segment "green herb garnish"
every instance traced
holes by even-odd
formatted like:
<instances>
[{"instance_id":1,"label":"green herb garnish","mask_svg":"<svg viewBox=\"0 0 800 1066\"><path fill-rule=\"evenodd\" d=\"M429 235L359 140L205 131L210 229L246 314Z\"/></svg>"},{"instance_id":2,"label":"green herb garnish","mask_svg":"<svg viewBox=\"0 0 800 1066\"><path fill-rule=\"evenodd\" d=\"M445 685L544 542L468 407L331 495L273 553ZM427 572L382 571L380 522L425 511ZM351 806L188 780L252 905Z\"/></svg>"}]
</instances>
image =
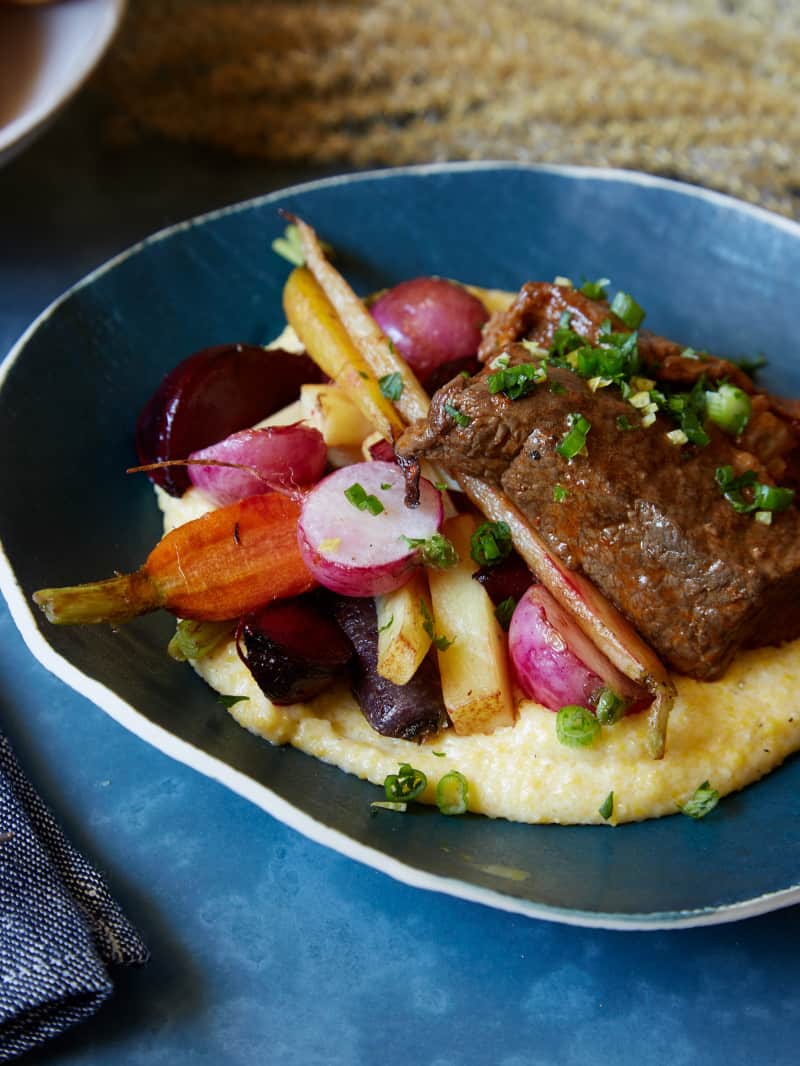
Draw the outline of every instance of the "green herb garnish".
<instances>
[{"instance_id":1,"label":"green herb garnish","mask_svg":"<svg viewBox=\"0 0 800 1066\"><path fill-rule=\"evenodd\" d=\"M598 809L598 812L603 819L607 821L611 818L614 808L614 792L610 791L603 803Z\"/></svg>"},{"instance_id":2,"label":"green herb garnish","mask_svg":"<svg viewBox=\"0 0 800 1066\"><path fill-rule=\"evenodd\" d=\"M696 790L692 797L683 805L677 805L682 813L696 820L703 818L719 803L719 792L710 786L709 781L704 781Z\"/></svg>"},{"instance_id":3,"label":"green herb garnish","mask_svg":"<svg viewBox=\"0 0 800 1066\"><path fill-rule=\"evenodd\" d=\"M420 609L423 619L423 628L436 648L440 651L445 652L454 642L443 635L437 635L435 632L434 620L424 600L419 600Z\"/></svg>"},{"instance_id":4,"label":"green herb garnish","mask_svg":"<svg viewBox=\"0 0 800 1066\"><path fill-rule=\"evenodd\" d=\"M587 708L576 705L567 705L559 710L556 716L556 732L557 738L562 744L573 747L591 746L600 734L601 728L600 724Z\"/></svg>"},{"instance_id":5,"label":"green herb garnish","mask_svg":"<svg viewBox=\"0 0 800 1066\"><path fill-rule=\"evenodd\" d=\"M754 378L758 371L767 365L767 361L762 353L754 357L744 357L738 360L731 360L738 368L750 377Z\"/></svg>"},{"instance_id":6,"label":"green herb garnish","mask_svg":"<svg viewBox=\"0 0 800 1066\"><path fill-rule=\"evenodd\" d=\"M436 533L428 538L413 538L403 537L410 547L418 549L418 555L424 565L437 569L448 569L456 565L459 561L459 557L454 545L450 540L440 533Z\"/></svg>"},{"instance_id":7,"label":"green herb garnish","mask_svg":"<svg viewBox=\"0 0 800 1066\"><path fill-rule=\"evenodd\" d=\"M607 297L606 287L610 284L610 279L606 278L600 278L593 282L586 280L579 289L579 292L590 299L597 300L605 300Z\"/></svg>"},{"instance_id":8,"label":"green herb garnish","mask_svg":"<svg viewBox=\"0 0 800 1066\"><path fill-rule=\"evenodd\" d=\"M451 404L447 403L444 406L445 412L455 421L458 426L463 427L469 426L472 420L468 415L464 414Z\"/></svg>"},{"instance_id":9,"label":"green herb garnish","mask_svg":"<svg viewBox=\"0 0 800 1066\"><path fill-rule=\"evenodd\" d=\"M638 428L635 424L631 423L626 415L618 415L616 421L617 430L626 431L634 430Z\"/></svg>"},{"instance_id":10,"label":"green herb garnish","mask_svg":"<svg viewBox=\"0 0 800 1066\"><path fill-rule=\"evenodd\" d=\"M768 485L758 481L755 472L750 470L736 478L731 465L716 468L715 479L723 495L737 513L746 514L757 512L778 512L790 507L795 497L795 490ZM744 494L745 490L749 493L749 499Z\"/></svg>"},{"instance_id":11,"label":"green herb garnish","mask_svg":"<svg viewBox=\"0 0 800 1066\"><path fill-rule=\"evenodd\" d=\"M421 795L427 785L427 777L422 771L414 768L408 763L400 764L397 774L388 775L384 782L384 791L387 800L391 802L403 802L412 801Z\"/></svg>"},{"instance_id":12,"label":"green herb garnish","mask_svg":"<svg viewBox=\"0 0 800 1066\"><path fill-rule=\"evenodd\" d=\"M556 484L553 488L553 501L557 503L564 503L568 497L568 492L561 484Z\"/></svg>"},{"instance_id":13,"label":"green herb garnish","mask_svg":"<svg viewBox=\"0 0 800 1066\"><path fill-rule=\"evenodd\" d=\"M752 406L750 396L739 388L729 383L721 383L716 390L707 390L705 394L705 405L708 418L730 434L739 435L744 429L750 418Z\"/></svg>"},{"instance_id":14,"label":"green herb garnish","mask_svg":"<svg viewBox=\"0 0 800 1066\"><path fill-rule=\"evenodd\" d=\"M398 400L402 394L404 388L404 384L400 372L393 372L382 376L378 380L379 387L383 396L392 401Z\"/></svg>"},{"instance_id":15,"label":"green herb garnish","mask_svg":"<svg viewBox=\"0 0 800 1066\"><path fill-rule=\"evenodd\" d=\"M568 415L568 431L562 439L556 446L556 452L566 459L572 459L583 450L586 445L586 437L592 425L579 411Z\"/></svg>"},{"instance_id":16,"label":"green herb garnish","mask_svg":"<svg viewBox=\"0 0 800 1066\"><path fill-rule=\"evenodd\" d=\"M504 631L508 631L512 617L516 607L516 600L512 597L507 597L495 606L494 613L497 620Z\"/></svg>"},{"instance_id":17,"label":"green herb garnish","mask_svg":"<svg viewBox=\"0 0 800 1066\"><path fill-rule=\"evenodd\" d=\"M618 696L610 687L602 687L596 695L594 704L597 720L603 725L612 725L625 715L629 702Z\"/></svg>"},{"instance_id":18,"label":"green herb garnish","mask_svg":"<svg viewBox=\"0 0 800 1066\"><path fill-rule=\"evenodd\" d=\"M439 781L436 788L436 801L440 812L446 815L459 815L465 813L467 809L469 788L467 780L463 774L456 770L452 770L443 776Z\"/></svg>"},{"instance_id":19,"label":"green herb garnish","mask_svg":"<svg viewBox=\"0 0 800 1066\"><path fill-rule=\"evenodd\" d=\"M529 394L535 390L536 386L547 379L547 374L543 365L534 366L533 364L525 363L510 367L501 367L487 377L488 392L493 395L502 393L512 400L517 400Z\"/></svg>"},{"instance_id":20,"label":"green herb garnish","mask_svg":"<svg viewBox=\"0 0 800 1066\"><path fill-rule=\"evenodd\" d=\"M230 695L218 694L217 701L225 707L229 709L239 702L248 701L250 697L246 696Z\"/></svg>"},{"instance_id":21,"label":"green herb garnish","mask_svg":"<svg viewBox=\"0 0 800 1066\"><path fill-rule=\"evenodd\" d=\"M661 394L656 394L656 401L661 406L665 406L668 412L687 436L689 442L701 447L706 446L710 440L708 434L704 428L703 423L706 413L706 401L705 378L700 378L689 392L676 393L666 397Z\"/></svg>"},{"instance_id":22,"label":"green herb garnish","mask_svg":"<svg viewBox=\"0 0 800 1066\"><path fill-rule=\"evenodd\" d=\"M384 506L377 497L371 494L367 494L366 491L360 483L356 482L344 491L345 496L351 504L361 511L367 511L373 515L377 515L381 513L385 510Z\"/></svg>"},{"instance_id":23,"label":"green herb garnish","mask_svg":"<svg viewBox=\"0 0 800 1066\"><path fill-rule=\"evenodd\" d=\"M634 330L638 328L645 316L645 312L632 296L619 290L616 294L610 308L611 312L623 321L630 329Z\"/></svg>"},{"instance_id":24,"label":"green herb garnish","mask_svg":"<svg viewBox=\"0 0 800 1066\"><path fill-rule=\"evenodd\" d=\"M510 529L507 523L503 521L483 522L470 537L471 558L480 566L494 566L506 559L513 548Z\"/></svg>"}]
</instances>

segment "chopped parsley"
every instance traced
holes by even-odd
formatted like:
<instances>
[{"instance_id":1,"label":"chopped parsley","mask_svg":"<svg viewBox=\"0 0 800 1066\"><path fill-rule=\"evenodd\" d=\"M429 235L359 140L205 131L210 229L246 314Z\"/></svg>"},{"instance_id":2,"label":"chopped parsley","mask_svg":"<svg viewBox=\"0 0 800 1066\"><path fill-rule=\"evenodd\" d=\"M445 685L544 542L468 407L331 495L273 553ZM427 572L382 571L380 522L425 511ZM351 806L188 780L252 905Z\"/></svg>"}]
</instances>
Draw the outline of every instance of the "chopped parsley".
<instances>
[{"instance_id":1,"label":"chopped parsley","mask_svg":"<svg viewBox=\"0 0 800 1066\"><path fill-rule=\"evenodd\" d=\"M595 713L599 722L604 725L612 725L625 715L629 703L608 687L602 687L594 699Z\"/></svg>"},{"instance_id":2,"label":"chopped parsley","mask_svg":"<svg viewBox=\"0 0 800 1066\"><path fill-rule=\"evenodd\" d=\"M451 404L447 403L444 406L445 412L455 421L458 426L463 427L469 426L472 420L471 417L461 412Z\"/></svg>"},{"instance_id":3,"label":"chopped parsley","mask_svg":"<svg viewBox=\"0 0 800 1066\"><path fill-rule=\"evenodd\" d=\"M420 610L423 618L423 629L430 638L437 650L444 652L454 643L443 635L437 635L435 631L434 620L427 605L423 599L419 599Z\"/></svg>"},{"instance_id":4,"label":"chopped parsley","mask_svg":"<svg viewBox=\"0 0 800 1066\"><path fill-rule=\"evenodd\" d=\"M498 622L504 631L508 631L512 617L516 607L516 601L513 597L509 596L496 605L494 612Z\"/></svg>"},{"instance_id":5,"label":"chopped parsley","mask_svg":"<svg viewBox=\"0 0 800 1066\"><path fill-rule=\"evenodd\" d=\"M367 494L366 491L360 483L356 482L344 491L344 495L350 503L360 511L366 511L375 516L385 511L384 506L377 497L371 494Z\"/></svg>"},{"instance_id":6,"label":"chopped parsley","mask_svg":"<svg viewBox=\"0 0 800 1066\"><path fill-rule=\"evenodd\" d=\"M690 799L683 805L678 804L679 810L688 817L698 820L704 817L717 806L720 797L718 791L710 786L709 781L704 781L696 790Z\"/></svg>"},{"instance_id":7,"label":"chopped parsley","mask_svg":"<svg viewBox=\"0 0 800 1066\"><path fill-rule=\"evenodd\" d=\"M501 562L508 557L513 547L510 529L507 523L503 521L485 522L479 525L471 537L470 544L471 557L480 566L494 566Z\"/></svg>"},{"instance_id":8,"label":"chopped parsley","mask_svg":"<svg viewBox=\"0 0 800 1066\"><path fill-rule=\"evenodd\" d=\"M424 565L437 569L447 569L456 565L459 561L459 557L455 547L449 539L440 533L436 533L428 538L413 538L403 537L410 547L418 549L419 557Z\"/></svg>"},{"instance_id":9,"label":"chopped parsley","mask_svg":"<svg viewBox=\"0 0 800 1066\"><path fill-rule=\"evenodd\" d=\"M383 396L392 401L398 400L402 394L404 388L404 384L400 372L396 371L391 373L384 375L378 379L379 388Z\"/></svg>"},{"instance_id":10,"label":"chopped parsley","mask_svg":"<svg viewBox=\"0 0 800 1066\"><path fill-rule=\"evenodd\" d=\"M217 701L225 707L229 709L239 702L248 701L250 697L244 696L219 694L217 697Z\"/></svg>"}]
</instances>

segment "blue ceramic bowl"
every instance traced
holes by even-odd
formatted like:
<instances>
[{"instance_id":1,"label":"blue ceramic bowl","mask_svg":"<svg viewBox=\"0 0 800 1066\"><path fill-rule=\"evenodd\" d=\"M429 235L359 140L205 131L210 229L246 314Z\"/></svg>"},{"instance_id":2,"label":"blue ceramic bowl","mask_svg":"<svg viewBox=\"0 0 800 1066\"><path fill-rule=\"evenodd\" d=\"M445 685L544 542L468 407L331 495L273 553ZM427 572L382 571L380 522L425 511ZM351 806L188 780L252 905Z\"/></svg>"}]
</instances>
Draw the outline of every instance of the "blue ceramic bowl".
<instances>
[{"instance_id":1,"label":"blue ceramic bowl","mask_svg":"<svg viewBox=\"0 0 800 1066\"><path fill-rule=\"evenodd\" d=\"M136 414L168 368L196 349L231 341L266 342L282 328L281 293L287 265L270 252L270 241L284 229L278 207L302 214L337 248L337 262L359 291L370 291L419 274L440 274L487 286L513 289L529 278L608 276L647 307L649 328L728 355L766 353L765 385L789 395L800 393L800 361L793 357L800 292L800 226L721 196L666 181L619 172L490 164L455 164L351 176L302 186L224 210L159 234L96 271L48 309L22 338L3 366L1 419L4 461L0 468L1 585L30 649L46 666L144 739L233 788L303 833L406 882L534 916L594 926L653 928L725 921L800 900L797 833L792 815L800 788L800 761L794 758L765 780L728 799L702 823L678 816L615 828L528 826L470 816L453 820L426 809L402 818L369 817L375 788L291 749L274 748L236 726L193 672L170 661L163 651L173 626L168 616L147 616L114 633L106 627L57 629L30 612L31 591L137 568L161 530L148 482L121 474L133 461L132 428ZM502 873L526 870L518 880Z\"/></svg>"}]
</instances>

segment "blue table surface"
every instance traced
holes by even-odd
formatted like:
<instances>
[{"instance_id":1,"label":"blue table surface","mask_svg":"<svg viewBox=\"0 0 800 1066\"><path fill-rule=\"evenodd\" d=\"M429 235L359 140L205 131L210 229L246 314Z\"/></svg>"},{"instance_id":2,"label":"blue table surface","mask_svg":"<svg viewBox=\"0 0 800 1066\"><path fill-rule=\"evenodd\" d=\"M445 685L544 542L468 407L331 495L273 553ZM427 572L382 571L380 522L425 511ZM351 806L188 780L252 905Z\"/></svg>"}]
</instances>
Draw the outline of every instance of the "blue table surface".
<instances>
[{"instance_id":1,"label":"blue table surface","mask_svg":"<svg viewBox=\"0 0 800 1066\"><path fill-rule=\"evenodd\" d=\"M78 846L105 871L116 894L149 943L153 958L145 968L117 973L115 996L96 1016L24 1061L89 1065L106 1064L280 1063L334 1066L412 1060L420 1066L586 1064L796 1064L800 1022L796 992L795 937L800 931L800 909L793 908L735 924L672 932L607 932L539 922L407 887L312 843L218 785L150 748L46 672L29 654L3 606L0 615L0 719L30 776ZM102 147L94 101L84 92L34 146L0 169L0 352L5 352L30 321L62 290L109 256L170 222L314 175L190 148L153 145L116 152Z\"/></svg>"}]
</instances>

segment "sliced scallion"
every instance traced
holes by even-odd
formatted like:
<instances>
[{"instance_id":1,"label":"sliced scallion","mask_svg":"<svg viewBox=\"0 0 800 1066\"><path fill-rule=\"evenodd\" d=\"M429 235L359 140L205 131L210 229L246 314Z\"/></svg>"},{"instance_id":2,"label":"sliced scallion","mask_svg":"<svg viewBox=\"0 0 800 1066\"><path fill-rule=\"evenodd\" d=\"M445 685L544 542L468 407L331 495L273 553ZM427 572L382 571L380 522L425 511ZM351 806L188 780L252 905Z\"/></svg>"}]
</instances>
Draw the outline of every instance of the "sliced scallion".
<instances>
[{"instance_id":1,"label":"sliced scallion","mask_svg":"<svg viewBox=\"0 0 800 1066\"><path fill-rule=\"evenodd\" d=\"M727 432L733 435L739 435L744 429L750 418L752 405L749 395L741 389L729 383L721 383L716 390L707 390L705 394L706 410L708 418Z\"/></svg>"},{"instance_id":2,"label":"sliced scallion","mask_svg":"<svg viewBox=\"0 0 800 1066\"><path fill-rule=\"evenodd\" d=\"M391 802L405 802L412 801L419 797L427 786L427 778L423 771L414 768L408 762L400 765L397 774L388 775L384 782L384 790L387 800Z\"/></svg>"},{"instance_id":3,"label":"sliced scallion","mask_svg":"<svg viewBox=\"0 0 800 1066\"><path fill-rule=\"evenodd\" d=\"M556 716L556 735L560 743L572 747L582 747L592 745L600 734L601 726L597 719L587 708L577 705L567 705L559 710Z\"/></svg>"},{"instance_id":4,"label":"sliced scallion","mask_svg":"<svg viewBox=\"0 0 800 1066\"><path fill-rule=\"evenodd\" d=\"M696 790L687 803L682 805L678 804L679 810L684 814L696 820L703 818L718 804L720 797L718 791L712 788L706 779Z\"/></svg>"},{"instance_id":5,"label":"sliced scallion","mask_svg":"<svg viewBox=\"0 0 800 1066\"><path fill-rule=\"evenodd\" d=\"M611 311L631 329L637 329L645 317L645 312L630 294L621 291L617 292L611 305Z\"/></svg>"},{"instance_id":6,"label":"sliced scallion","mask_svg":"<svg viewBox=\"0 0 800 1066\"><path fill-rule=\"evenodd\" d=\"M586 445L586 438L591 426L590 422L581 414L577 412L568 416L569 430L556 446L557 453L567 459L572 459L582 451Z\"/></svg>"},{"instance_id":7,"label":"sliced scallion","mask_svg":"<svg viewBox=\"0 0 800 1066\"><path fill-rule=\"evenodd\" d=\"M480 566L493 566L503 561L510 553L512 549L511 533L508 524L503 521L483 522L470 537L471 558Z\"/></svg>"},{"instance_id":8,"label":"sliced scallion","mask_svg":"<svg viewBox=\"0 0 800 1066\"><path fill-rule=\"evenodd\" d=\"M460 772L456 770L451 770L440 779L436 788L436 797L437 805L441 813L447 815L459 815L465 813L468 807L469 786L466 777Z\"/></svg>"}]
</instances>

